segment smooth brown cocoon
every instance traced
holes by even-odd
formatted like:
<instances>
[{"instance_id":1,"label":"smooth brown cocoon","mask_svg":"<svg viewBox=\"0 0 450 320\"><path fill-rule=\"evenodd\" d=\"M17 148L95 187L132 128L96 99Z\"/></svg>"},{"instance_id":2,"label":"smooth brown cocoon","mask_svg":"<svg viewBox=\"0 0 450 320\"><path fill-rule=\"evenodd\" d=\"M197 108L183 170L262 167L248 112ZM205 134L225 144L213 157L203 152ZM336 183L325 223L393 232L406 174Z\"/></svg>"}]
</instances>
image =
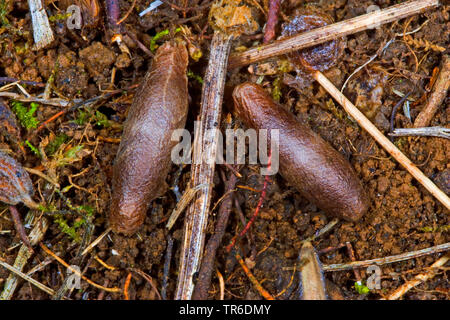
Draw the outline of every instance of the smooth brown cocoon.
<instances>
[{"instance_id":1,"label":"smooth brown cocoon","mask_svg":"<svg viewBox=\"0 0 450 320\"><path fill-rule=\"evenodd\" d=\"M177 142L171 140L173 130L184 128L188 109L187 73L188 57L187 50L183 44L174 42L167 42L157 50L151 68L147 73L141 86L136 93L125 123L120 145L113 167L113 193L109 221L113 231L129 235L134 233L143 224L149 204L152 200L160 195L161 187L165 185L165 180L171 166L171 151Z\"/></svg>"},{"instance_id":2,"label":"smooth brown cocoon","mask_svg":"<svg viewBox=\"0 0 450 320\"><path fill-rule=\"evenodd\" d=\"M256 129L279 129L279 166L280 174L292 185L297 188L302 195L321 209L327 214L345 219L349 221L355 221L361 218L368 209L368 199L356 174L348 161L330 145L308 127L299 122L294 115L272 100L262 87L251 83L244 83L235 88L233 94L236 113L246 126Z\"/></svg>"}]
</instances>

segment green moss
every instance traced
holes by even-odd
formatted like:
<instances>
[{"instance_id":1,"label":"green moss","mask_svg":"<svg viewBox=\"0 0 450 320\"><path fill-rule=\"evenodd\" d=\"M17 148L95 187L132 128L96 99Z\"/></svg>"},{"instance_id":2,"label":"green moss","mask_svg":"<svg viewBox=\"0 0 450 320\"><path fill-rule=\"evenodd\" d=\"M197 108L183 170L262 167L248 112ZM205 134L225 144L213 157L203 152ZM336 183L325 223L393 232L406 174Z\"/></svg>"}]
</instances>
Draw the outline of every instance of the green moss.
<instances>
[{"instance_id":1,"label":"green moss","mask_svg":"<svg viewBox=\"0 0 450 320\"><path fill-rule=\"evenodd\" d=\"M53 158L56 166L61 167L73 163L82 159L85 154L83 152L84 145L76 145L65 151L63 154L59 152L55 154ZM67 192L70 188L67 187L62 190L66 190L63 192ZM67 190L65 189L68 188Z\"/></svg>"},{"instance_id":2,"label":"green moss","mask_svg":"<svg viewBox=\"0 0 450 320\"><path fill-rule=\"evenodd\" d=\"M94 215L95 211L96 210L92 207L88 205L82 205L78 207L77 206L77 210L84 212L87 216L88 217L90 217Z\"/></svg>"},{"instance_id":3,"label":"green moss","mask_svg":"<svg viewBox=\"0 0 450 320\"><path fill-rule=\"evenodd\" d=\"M18 119L21 125L27 129L37 128L37 126L39 123L38 119L34 116L34 114L37 110L38 104L34 102L30 104L30 108L28 108L22 103L18 101L13 101L12 104L12 111L14 112Z\"/></svg>"},{"instance_id":4,"label":"green moss","mask_svg":"<svg viewBox=\"0 0 450 320\"><path fill-rule=\"evenodd\" d=\"M196 74L190 70L188 70L187 75L189 78L193 79L198 82L198 83L203 84L203 80L202 77Z\"/></svg>"},{"instance_id":5,"label":"green moss","mask_svg":"<svg viewBox=\"0 0 450 320\"><path fill-rule=\"evenodd\" d=\"M354 283L354 286L355 290L359 293L357 294L365 295L369 293L370 291L370 289L365 285L362 282L358 281Z\"/></svg>"},{"instance_id":6,"label":"green moss","mask_svg":"<svg viewBox=\"0 0 450 320\"><path fill-rule=\"evenodd\" d=\"M71 148L64 154L64 158L68 159L72 159L76 158L78 152L82 150L84 146L83 145L79 145Z\"/></svg>"},{"instance_id":7,"label":"green moss","mask_svg":"<svg viewBox=\"0 0 450 320\"><path fill-rule=\"evenodd\" d=\"M338 119L342 121L344 119L344 115L342 111L341 110L337 108L332 99L330 99L326 101L326 103L327 109L331 111L334 116L338 118Z\"/></svg>"},{"instance_id":8,"label":"green moss","mask_svg":"<svg viewBox=\"0 0 450 320\"><path fill-rule=\"evenodd\" d=\"M59 214L55 215L54 221L58 226L62 232L66 234L71 238L77 242L81 242L81 237L79 233L79 228L84 225L87 221L83 218L80 218L76 219L72 226L70 226L67 220L63 218L63 214Z\"/></svg>"},{"instance_id":9,"label":"green moss","mask_svg":"<svg viewBox=\"0 0 450 320\"><path fill-rule=\"evenodd\" d=\"M109 121L106 115L105 115L99 111L96 111L95 115L95 119L96 123L98 126L109 127L110 125Z\"/></svg>"},{"instance_id":10,"label":"green moss","mask_svg":"<svg viewBox=\"0 0 450 320\"><path fill-rule=\"evenodd\" d=\"M288 60L284 59L285 60L281 60L279 64L279 71L283 73L290 72L291 70L291 66Z\"/></svg>"},{"instance_id":11,"label":"green moss","mask_svg":"<svg viewBox=\"0 0 450 320\"><path fill-rule=\"evenodd\" d=\"M75 218L75 219L70 226L68 220L64 218L64 215L60 214L56 214L54 217L54 221L58 226L62 232L69 236L72 239L77 242L81 242L80 228L87 224L87 219L94 215L94 208L90 206L86 205L83 205L73 208L83 214L83 216Z\"/></svg>"},{"instance_id":12,"label":"green moss","mask_svg":"<svg viewBox=\"0 0 450 320\"><path fill-rule=\"evenodd\" d=\"M27 53L29 48L28 44L27 43L22 46L15 46L15 50L17 55L23 55Z\"/></svg>"},{"instance_id":13,"label":"green moss","mask_svg":"<svg viewBox=\"0 0 450 320\"><path fill-rule=\"evenodd\" d=\"M38 149L27 140L26 139L25 143L31 150L36 156L41 157L41 155Z\"/></svg>"},{"instance_id":14,"label":"green moss","mask_svg":"<svg viewBox=\"0 0 450 320\"><path fill-rule=\"evenodd\" d=\"M155 51L158 47L157 43L155 42L157 41L163 37L169 34L169 29L165 29L157 33L151 40L150 45L150 49L151 51ZM176 28L175 30L175 34L176 33L181 31L181 28Z\"/></svg>"},{"instance_id":15,"label":"green moss","mask_svg":"<svg viewBox=\"0 0 450 320\"><path fill-rule=\"evenodd\" d=\"M110 123L106 115L100 112L101 111L96 111L95 114L89 109L85 110L79 110L79 114L78 116L73 122L79 125L84 125L91 121L95 121L95 124L99 126L108 127L110 126Z\"/></svg>"},{"instance_id":16,"label":"green moss","mask_svg":"<svg viewBox=\"0 0 450 320\"><path fill-rule=\"evenodd\" d=\"M272 96L275 101L279 102L282 96L281 89L281 78L279 77L277 77L273 83L273 85Z\"/></svg>"},{"instance_id":17,"label":"green moss","mask_svg":"<svg viewBox=\"0 0 450 320\"><path fill-rule=\"evenodd\" d=\"M419 228L420 231L428 233L431 232L446 232L450 231L450 225L442 225L444 226L430 227L432 226L423 227Z\"/></svg>"},{"instance_id":18,"label":"green moss","mask_svg":"<svg viewBox=\"0 0 450 320\"><path fill-rule=\"evenodd\" d=\"M0 22L2 26L6 26L9 25L9 21L6 17L6 16L9 12L8 11L8 7L10 0L0 0Z\"/></svg>"},{"instance_id":19,"label":"green moss","mask_svg":"<svg viewBox=\"0 0 450 320\"><path fill-rule=\"evenodd\" d=\"M79 110L79 114L78 116L73 122L79 125L83 125L87 123L90 120L91 116L90 112L88 111L83 110Z\"/></svg>"},{"instance_id":20,"label":"green moss","mask_svg":"<svg viewBox=\"0 0 450 320\"><path fill-rule=\"evenodd\" d=\"M66 134L62 134L57 136L46 146L45 151L48 156L49 156L53 155L59 148L62 144L68 140L68 136Z\"/></svg>"},{"instance_id":21,"label":"green moss","mask_svg":"<svg viewBox=\"0 0 450 320\"><path fill-rule=\"evenodd\" d=\"M407 141L406 137L401 137L397 139L394 143L394 145L398 147L399 149L403 147Z\"/></svg>"},{"instance_id":22,"label":"green moss","mask_svg":"<svg viewBox=\"0 0 450 320\"><path fill-rule=\"evenodd\" d=\"M53 22L60 21L64 21L68 19L72 14L71 12L66 12L68 13L60 13L53 15L49 17L49 21Z\"/></svg>"},{"instance_id":23,"label":"green moss","mask_svg":"<svg viewBox=\"0 0 450 320\"><path fill-rule=\"evenodd\" d=\"M201 49L197 48L196 49L191 51L192 50L189 50L190 56L193 60L197 62L197 60L198 62L203 55L203 51L202 53Z\"/></svg>"},{"instance_id":24,"label":"green moss","mask_svg":"<svg viewBox=\"0 0 450 320\"><path fill-rule=\"evenodd\" d=\"M57 210L55 205L54 205L50 203L51 204L46 205L46 206L42 204L39 204L39 210L43 211L44 212L52 212Z\"/></svg>"}]
</instances>

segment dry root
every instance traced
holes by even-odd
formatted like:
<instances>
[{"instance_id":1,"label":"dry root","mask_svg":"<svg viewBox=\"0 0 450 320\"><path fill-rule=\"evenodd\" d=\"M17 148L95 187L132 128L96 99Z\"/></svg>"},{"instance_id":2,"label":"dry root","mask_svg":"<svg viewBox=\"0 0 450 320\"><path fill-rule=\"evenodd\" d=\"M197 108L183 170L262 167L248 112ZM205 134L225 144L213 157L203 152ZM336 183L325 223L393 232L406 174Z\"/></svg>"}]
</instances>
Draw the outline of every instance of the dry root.
<instances>
[{"instance_id":1,"label":"dry root","mask_svg":"<svg viewBox=\"0 0 450 320\"><path fill-rule=\"evenodd\" d=\"M436 45L432 43L427 40L421 39L414 39L412 36L408 35L405 38L406 43L411 46L416 47L414 48L419 49L423 48L425 52L426 51L433 50L431 51L440 52L444 52L446 49L443 47Z\"/></svg>"}]
</instances>

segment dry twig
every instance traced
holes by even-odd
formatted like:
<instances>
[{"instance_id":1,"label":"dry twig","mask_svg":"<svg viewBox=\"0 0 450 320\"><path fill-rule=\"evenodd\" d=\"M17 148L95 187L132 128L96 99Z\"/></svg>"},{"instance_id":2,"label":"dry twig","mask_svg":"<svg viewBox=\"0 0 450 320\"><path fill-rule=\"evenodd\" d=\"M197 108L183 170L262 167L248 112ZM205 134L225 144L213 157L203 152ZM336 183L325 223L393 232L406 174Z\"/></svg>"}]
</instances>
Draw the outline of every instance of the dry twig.
<instances>
[{"instance_id":1,"label":"dry twig","mask_svg":"<svg viewBox=\"0 0 450 320\"><path fill-rule=\"evenodd\" d=\"M49 105L61 107L67 107L71 105L71 101L66 100L57 98L47 99L42 98L38 97L26 96L22 95L12 92L0 92L0 96L16 100L23 102L34 102L46 105ZM79 99L74 99L76 100L72 101L77 103L83 101Z\"/></svg>"},{"instance_id":2,"label":"dry twig","mask_svg":"<svg viewBox=\"0 0 450 320\"><path fill-rule=\"evenodd\" d=\"M163 300L167 300L167 290L169 278L170 268L172 256L173 244L173 239L169 234L167 237L167 243L165 259L163 273L163 277L161 293L161 299Z\"/></svg>"},{"instance_id":3,"label":"dry twig","mask_svg":"<svg viewBox=\"0 0 450 320\"><path fill-rule=\"evenodd\" d=\"M391 133L388 134L391 136L429 136L450 139L450 128L440 127L423 127L419 128L402 128L396 129Z\"/></svg>"},{"instance_id":4,"label":"dry twig","mask_svg":"<svg viewBox=\"0 0 450 320\"><path fill-rule=\"evenodd\" d=\"M191 169L191 186L207 185L197 192L193 202L186 211L185 230L176 297L176 299L190 299L193 289L192 276L198 270L203 249L206 225L209 211L218 139L217 131L210 129L216 129L220 123L221 111L228 57L233 37L225 34L216 30L211 45L210 59L204 80L201 108L201 124L195 129L194 148L194 162Z\"/></svg>"},{"instance_id":5,"label":"dry twig","mask_svg":"<svg viewBox=\"0 0 450 320\"><path fill-rule=\"evenodd\" d=\"M82 256L86 254L92 250L111 230L111 228L108 228L97 238L90 244L86 247L86 249L81 253L81 257Z\"/></svg>"},{"instance_id":6,"label":"dry twig","mask_svg":"<svg viewBox=\"0 0 450 320\"><path fill-rule=\"evenodd\" d=\"M193 299L198 300L206 300L208 296L208 291L210 286L211 278L214 268L214 263L217 250L220 245L225 232L230 212L232 207L233 197L229 192L229 191L234 189L238 179L235 174L231 174L227 182L226 181L225 192L226 196L220 206L216 226L214 233L209 240L205 248L204 257L199 272L199 276L193 294Z\"/></svg>"},{"instance_id":7,"label":"dry twig","mask_svg":"<svg viewBox=\"0 0 450 320\"><path fill-rule=\"evenodd\" d=\"M335 218L331 221L321 229L319 230L313 235L301 241L302 244L313 241L325 233L331 230L339 221L339 219L337 218Z\"/></svg>"},{"instance_id":8,"label":"dry twig","mask_svg":"<svg viewBox=\"0 0 450 320\"><path fill-rule=\"evenodd\" d=\"M443 256L430 266L429 270L416 276L411 280L407 282L398 288L387 297L382 300L396 300L400 298L411 289L422 283L426 282L428 280L432 279L436 274L436 270L442 267L449 261L450 257L450 253Z\"/></svg>"},{"instance_id":9,"label":"dry twig","mask_svg":"<svg viewBox=\"0 0 450 320\"><path fill-rule=\"evenodd\" d=\"M362 261L357 261L348 263L325 265L323 266L323 270L327 272L332 272L336 271L349 270L356 268L366 267L372 265L381 265L388 264L411 259L423 256L437 253L450 250L450 243L446 243L428 248L392 256L385 257Z\"/></svg>"},{"instance_id":10,"label":"dry twig","mask_svg":"<svg viewBox=\"0 0 450 320\"><path fill-rule=\"evenodd\" d=\"M45 233L49 225L48 221L45 217L41 217L40 220L36 221L34 227L30 233L29 236L31 246L35 245L42 240ZM0 296L0 300L7 300L11 299L17 286L18 279L17 276L12 273L8 277L6 281L2 292ZM15 260L13 267L18 271L22 271L29 258L31 257L32 253L24 243L19 250L18 254ZM37 211L31 210L25 219L26 223L32 223L37 217Z\"/></svg>"},{"instance_id":11,"label":"dry twig","mask_svg":"<svg viewBox=\"0 0 450 320\"><path fill-rule=\"evenodd\" d=\"M251 9L245 5L240 6L234 1L218 1L211 7L209 19L215 30L210 49L210 56L202 90L200 117L200 123L195 129L193 163L191 169L191 186L206 185L195 196L186 213L184 232L178 281L175 298L184 300L190 299L194 288L192 280L194 274L198 271L203 250L207 220L209 212L218 143L218 131L220 127L222 104L229 53L231 48L232 40L241 34L254 32L258 26L251 16Z\"/></svg>"},{"instance_id":12,"label":"dry twig","mask_svg":"<svg viewBox=\"0 0 450 320\"><path fill-rule=\"evenodd\" d=\"M24 244L28 247L30 251L33 251L32 246L29 239L28 238L25 228L21 220L21 218L20 214L17 209L14 205L10 205L9 207L10 213L14 223L15 228L20 238Z\"/></svg>"},{"instance_id":13,"label":"dry twig","mask_svg":"<svg viewBox=\"0 0 450 320\"><path fill-rule=\"evenodd\" d=\"M140 270L135 268L131 268L130 270L137 273L138 274L144 278L149 284L156 294L159 300L162 300L162 298L159 292L153 282L153 279L149 275L144 272Z\"/></svg>"},{"instance_id":14,"label":"dry twig","mask_svg":"<svg viewBox=\"0 0 450 320\"><path fill-rule=\"evenodd\" d=\"M170 216L166 225L166 228L170 230L178 218L179 216L190 203L198 191L207 186L204 184L202 184L195 187L189 187L189 189L184 192Z\"/></svg>"},{"instance_id":15,"label":"dry twig","mask_svg":"<svg viewBox=\"0 0 450 320\"><path fill-rule=\"evenodd\" d=\"M45 47L50 44L54 40L54 36L49 22L47 14L43 5L42 0L28 0L29 9L31 14L33 29L33 35L35 43L33 50L39 50Z\"/></svg>"},{"instance_id":16,"label":"dry twig","mask_svg":"<svg viewBox=\"0 0 450 320\"><path fill-rule=\"evenodd\" d=\"M445 98L450 85L450 56L446 54L443 58L442 67L437 80L434 86L433 92L431 94L427 104L416 118L414 123L414 127L424 127L428 126L430 122Z\"/></svg>"},{"instance_id":17,"label":"dry twig","mask_svg":"<svg viewBox=\"0 0 450 320\"><path fill-rule=\"evenodd\" d=\"M299 271L300 277L301 291L302 299L307 300L327 300L325 284L323 273L319 259L315 249L310 242L305 242L302 247L300 252L299 259L299 263L303 264Z\"/></svg>"},{"instance_id":18,"label":"dry twig","mask_svg":"<svg viewBox=\"0 0 450 320\"><path fill-rule=\"evenodd\" d=\"M40 246L45 252L51 256L61 264L72 272L76 274L82 279L84 280L91 285L99 289L114 293L120 292L122 291L121 289L116 287L112 288L107 288L92 281L86 277L77 270L75 269L64 261L64 260L59 257L43 244L41 243L40 242Z\"/></svg>"},{"instance_id":19,"label":"dry twig","mask_svg":"<svg viewBox=\"0 0 450 320\"><path fill-rule=\"evenodd\" d=\"M0 259L0 266L2 266L12 272L16 275L20 277L34 285L43 291L50 295L52 295L56 292L54 290L42 284L36 280L25 274L16 268L12 266L7 263L1 258Z\"/></svg>"},{"instance_id":20,"label":"dry twig","mask_svg":"<svg viewBox=\"0 0 450 320\"><path fill-rule=\"evenodd\" d=\"M45 83L32 81L26 80L21 80L16 78L8 77L0 77L0 84L7 83L11 83L18 82L19 84L23 84L31 86L41 87L45 87L46 85Z\"/></svg>"},{"instance_id":21,"label":"dry twig","mask_svg":"<svg viewBox=\"0 0 450 320\"><path fill-rule=\"evenodd\" d=\"M251 218L240 233L232 239L231 243L226 248L227 252L230 252L235 245L237 240L243 237L248 231L258 216L261 208L265 199L265 197L269 180L269 175L266 175L264 180L263 187L257 206L255 209L254 213ZM271 149L268 154L268 167L267 165L268 170L270 170L271 164Z\"/></svg>"},{"instance_id":22,"label":"dry twig","mask_svg":"<svg viewBox=\"0 0 450 320\"><path fill-rule=\"evenodd\" d=\"M125 21L132 12L136 4L136 0L133 0L133 3L132 4L126 13L123 18L122 17L119 21L118 20L116 24L118 25Z\"/></svg>"},{"instance_id":23,"label":"dry twig","mask_svg":"<svg viewBox=\"0 0 450 320\"><path fill-rule=\"evenodd\" d=\"M264 36L263 41L264 44L269 43L274 37L275 39L275 29L278 22L278 16L280 7L282 0L270 0L269 3L269 7L268 16L265 28Z\"/></svg>"},{"instance_id":24,"label":"dry twig","mask_svg":"<svg viewBox=\"0 0 450 320\"><path fill-rule=\"evenodd\" d=\"M132 275L130 272L127 276L124 286L123 292L124 294L124 300L130 300L129 297L128 290L131 280Z\"/></svg>"},{"instance_id":25,"label":"dry twig","mask_svg":"<svg viewBox=\"0 0 450 320\"><path fill-rule=\"evenodd\" d=\"M269 300L275 300L273 296L266 290L265 290L256 278L252 273L237 250L235 252L235 256L237 260L241 266L243 270L248 277L249 279L252 283L254 287L261 295L264 299Z\"/></svg>"},{"instance_id":26,"label":"dry twig","mask_svg":"<svg viewBox=\"0 0 450 320\"><path fill-rule=\"evenodd\" d=\"M399 107L403 106L403 105L409 96L410 95L414 92L412 91L410 91L402 97L398 103L393 107L390 119L390 132L394 132L395 116L397 111ZM393 141L393 138L391 138L391 141Z\"/></svg>"},{"instance_id":27,"label":"dry twig","mask_svg":"<svg viewBox=\"0 0 450 320\"><path fill-rule=\"evenodd\" d=\"M224 298L225 284L224 279L221 273L220 273L218 269L216 272L219 280L220 292L220 296L219 300L224 300Z\"/></svg>"}]
</instances>

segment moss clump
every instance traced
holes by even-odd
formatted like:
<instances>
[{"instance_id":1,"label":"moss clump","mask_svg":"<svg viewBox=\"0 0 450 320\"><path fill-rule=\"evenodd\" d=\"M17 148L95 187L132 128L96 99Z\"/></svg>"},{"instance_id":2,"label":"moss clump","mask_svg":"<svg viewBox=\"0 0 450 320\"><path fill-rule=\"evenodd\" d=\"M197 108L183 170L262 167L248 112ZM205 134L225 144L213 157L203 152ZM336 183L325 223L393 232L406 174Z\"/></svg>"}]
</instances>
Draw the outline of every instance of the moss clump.
<instances>
[{"instance_id":1,"label":"moss clump","mask_svg":"<svg viewBox=\"0 0 450 320\"><path fill-rule=\"evenodd\" d=\"M77 242L81 242L81 237L79 233L79 228L85 224L86 223L86 219L82 218L77 218L72 225L73 226L70 226L67 220L63 218L63 215L59 214L55 216L54 222L59 226L59 227L61 231L69 236L69 237Z\"/></svg>"},{"instance_id":2,"label":"moss clump","mask_svg":"<svg viewBox=\"0 0 450 320\"><path fill-rule=\"evenodd\" d=\"M65 134L62 134L57 136L46 146L45 151L48 156L50 156L56 153L62 144L66 142L67 141L69 137Z\"/></svg>"},{"instance_id":3,"label":"moss clump","mask_svg":"<svg viewBox=\"0 0 450 320\"><path fill-rule=\"evenodd\" d=\"M83 216L75 218L71 226L66 218L65 219L63 214L56 214L54 217L54 221L59 227L62 232L66 234L72 239L77 242L80 242L81 240L80 228L87 224L88 219L94 215L94 209L87 205L83 205L73 208L83 214Z\"/></svg>"},{"instance_id":4,"label":"moss clump","mask_svg":"<svg viewBox=\"0 0 450 320\"><path fill-rule=\"evenodd\" d=\"M25 143L31 150L36 156L41 157L41 155L38 149L32 144L31 143L30 141L26 140Z\"/></svg>"},{"instance_id":5,"label":"moss clump","mask_svg":"<svg viewBox=\"0 0 450 320\"><path fill-rule=\"evenodd\" d=\"M281 87L281 79L282 78L278 77L274 80L273 84L272 97L276 102L280 102L282 96Z\"/></svg>"},{"instance_id":6,"label":"moss clump","mask_svg":"<svg viewBox=\"0 0 450 320\"><path fill-rule=\"evenodd\" d=\"M109 127L110 125L109 121L106 115L100 112L101 111L96 111L95 116L96 125L99 126L105 127Z\"/></svg>"},{"instance_id":7,"label":"moss clump","mask_svg":"<svg viewBox=\"0 0 450 320\"><path fill-rule=\"evenodd\" d=\"M9 21L6 17L6 16L9 12L9 5L11 1L9 0L0 0L0 22L2 26L6 26L9 25Z\"/></svg>"},{"instance_id":8,"label":"moss clump","mask_svg":"<svg viewBox=\"0 0 450 320\"><path fill-rule=\"evenodd\" d=\"M105 127L109 127L110 123L107 116L101 112L97 110L94 115L93 110L89 109L85 109L87 110L79 110L79 114L77 118L73 120L73 122L81 126L86 124L92 121L95 122L95 125Z\"/></svg>"},{"instance_id":9,"label":"moss clump","mask_svg":"<svg viewBox=\"0 0 450 320\"><path fill-rule=\"evenodd\" d=\"M419 228L420 231L425 232L446 232L450 231L450 225L444 225L442 226L433 227L429 226Z\"/></svg>"},{"instance_id":10,"label":"moss clump","mask_svg":"<svg viewBox=\"0 0 450 320\"><path fill-rule=\"evenodd\" d=\"M68 12L69 13L60 13L53 15L49 17L49 21L54 22L60 21L64 21L71 17L72 13Z\"/></svg>"},{"instance_id":11,"label":"moss clump","mask_svg":"<svg viewBox=\"0 0 450 320\"><path fill-rule=\"evenodd\" d=\"M188 70L187 75L190 78L198 82L199 84L203 84L203 80L202 77L196 74L190 70Z\"/></svg>"},{"instance_id":12,"label":"moss clump","mask_svg":"<svg viewBox=\"0 0 450 320\"><path fill-rule=\"evenodd\" d=\"M64 158L67 159L75 159L77 157L77 153L82 150L84 146L82 145L78 145L71 148L67 151L64 154Z\"/></svg>"},{"instance_id":13,"label":"moss clump","mask_svg":"<svg viewBox=\"0 0 450 320\"><path fill-rule=\"evenodd\" d=\"M355 290L361 295L367 295L370 291L370 289L360 281L356 281L354 285Z\"/></svg>"},{"instance_id":14,"label":"moss clump","mask_svg":"<svg viewBox=\"0 0 450 320\"><path fill-rule=\"evenodd\" d=\"M90 120L91 116L90 112L88 111L83 110L79 110L79 114L78 116L73 122L79 125L83 125L87 123Z\"/></svg>"},{"instance_id":15,"label":"moss clump","mask_svg":"<svg viewBox=\"0 0 450 320\"><path fill-rule=\"evenodd\" d=\"M18 101L13 101L12 104L12 111L14 112L18 119L21 125L27 129L37 128L39 121L34 115L39 105L36 103L31 103L29 108L28 108L22 103Z\"/></svg>"},{"instance_id":16,"label":"moss clump","mask_svg":"<svg viewBox=\"0 0 450 320\"><path fill-rule=\"evenodd\" d=\"M150 45L150 49L151 51L155 51L158 47L157 43L156 42L160 39L169 34L169 29L165 29L157 33L151 40ZM176 28L174 32L175 33L180 32L181 30L181 28Z\"/></svg>"}]
</instances>

